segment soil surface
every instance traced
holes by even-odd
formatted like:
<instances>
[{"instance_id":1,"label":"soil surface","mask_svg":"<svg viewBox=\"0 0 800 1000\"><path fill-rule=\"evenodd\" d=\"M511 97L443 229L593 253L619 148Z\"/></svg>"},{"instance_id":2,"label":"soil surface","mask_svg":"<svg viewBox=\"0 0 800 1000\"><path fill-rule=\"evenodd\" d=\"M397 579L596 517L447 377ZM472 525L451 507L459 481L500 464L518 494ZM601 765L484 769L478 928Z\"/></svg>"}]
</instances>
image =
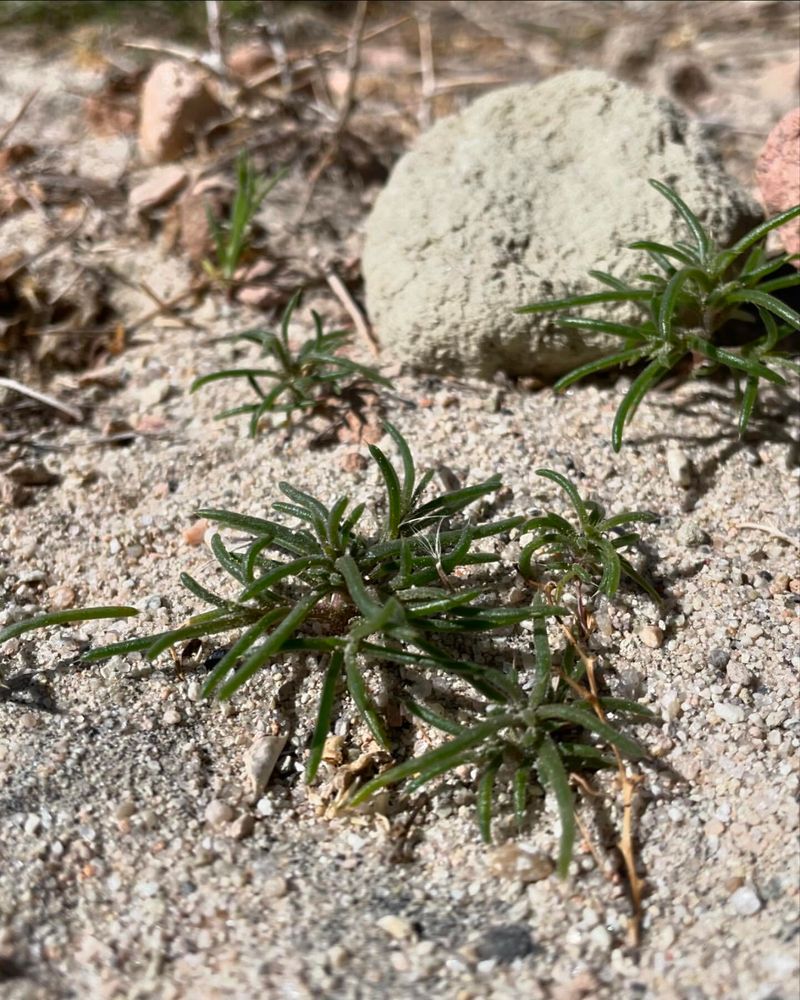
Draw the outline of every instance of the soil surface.
<instances>
[{"instance_id":1,"label":"soil surface","mask_svg":"<svg viewBox=\"0 0 800 1000\"><path fill-rule=\"evenodd\" d=\"M0 625L57 607L134 604L139 618L67 628L10 641L0 660L0 998L392 998L792 1000L800 995L797 674L800 664L800 419L795 392L771 391L743 441L736 434L736 386L722 379L667 385L645 399L618 455L610 447L610 421L630 376L575 387L563 396L518 385L412 376L393 368L382 410L406 435L420 467L444 467L462 483L502 474L502 514L562 508L562 498L533 473L543 465L565 473L612 512L645 508L658 514L636 558L666 597L660 608L629 590L598 608L597 652L612 694L639 698L659 715L644 737L655 759L642 767L635 814L638 861L646 885L640 945L629 944L630 902L615 846L621 821L619 792L610 778L579 800L585 832L566 882L548 873L560 829L552 803L536 804L521 837L500 812L489 849L477 833L472 775L460 772L410 807L397 797L384 813L336 810L337 777L366 753L366 767L382 763L357 716L343 708L334 724L344 746L311 789L302 781L320 678L315 659L298 658L263 672L225 706L199 699L213 645L150 664L136 654L88 668L79 661L85 646L175 625L200 609L177 576L215 580L211 552L183 537L203 505L264 515L285 479L328 502L342 494L377 503L381 480L353 419L325 446L325 420L294 432L266 431L253 442L239 420L214 421L214 413L243 401L239 386L222 382L190 395L191 379L244 357L222 334L267 323L299 283L308 289L294 331L308 328L312 306L335 325L352 323L325 276L335 272L359 302L362 223L388 169L422 125L492 87L590 64L677 99L716 132L729 171L752 190L754 158L769 129L797 100L797 6L789 3L502 3L370 4L366 33L407 15L419 16L364 41L354 108L334 150L318 79L297 92L260 95L182 164L196 177L230 172L237 149L246 144L266 172L292 164L259 216L255 255L272 262L267 310L258 314L204 281L170 204L140 217L128 210L126 193L141 177L134 132L138 69L155 56L122 45L135 39L92 26L37 48L31 35L10 28L1 39L0 120L9 123L30 93L38 93L0 149L28 145L33 152L0 170L0 375L46 394L61 410L13 389L0 389ZM338 19L290 17L281 26L290 54L346 44L352 8ZM243 768L247 749L263 735L288 738L268 788L254 797ZM518 628L497 647L501 663L528 651L531 635ZM405 720L397 741L420 753L437 737ZM435 80L420 84L419 44L430 27ZM322 61L330 92L341 95L345 56ZM496 547L511 588L518 539ZM354 354L374 364L367 339L358 337ZM517 868L519 849L537 858Z\"/></svg>"}]
</instances>

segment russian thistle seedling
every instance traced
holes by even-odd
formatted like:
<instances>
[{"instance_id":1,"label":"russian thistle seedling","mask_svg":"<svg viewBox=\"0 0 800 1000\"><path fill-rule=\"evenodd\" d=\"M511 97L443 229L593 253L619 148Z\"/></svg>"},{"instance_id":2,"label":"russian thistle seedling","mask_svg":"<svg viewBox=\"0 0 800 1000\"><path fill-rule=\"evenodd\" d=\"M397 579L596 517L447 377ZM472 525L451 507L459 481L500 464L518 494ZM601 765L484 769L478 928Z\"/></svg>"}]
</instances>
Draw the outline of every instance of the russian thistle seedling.
<instances>
[{"instance_id":1,"label":"russian thistle seedling","mask_svg":"<svg viewBox=\"0 0 800 1000\"><path fill-rule=\"evenodd\" d=\"M378 371L336 354L351 339L347 332L338 330L324 333L320 316L312 311L314 334L295 351L289 343L289 323L302 295L298 290L287 304L277 333L261 330L251 330L225 339L252 343L260 348L261 356L269 367L251 367L220 370L196 379L191 386L192 392L212 382L227 379L245 379L255 394L257 400L227 410L217 415L216 420L244 414L249 415L249 433L256 437L262 417L269 412L286 413L287 424L295 412L306 413L323 399L373 384L390 385Z\"/></svg>"},{"instance_id":2,"label":"russian thistle seedling","mask_svg":"<svg viewBox=\"0 0 800 1000\"><path fill-rule=\"evenodd\" d=\"M565 649L560 670L555 670L543 617L537 618L534 627L535 666L532 677L508 676L502 690L478 713L474 713L465 721L454 721L410 700L406 703L412 714L453 737L441 746L419 757L404 762L377 776L355 793L351 804L358 805L381 788L409 779L408 794L448 772L468 764L478 768L477 811L479 827L484 840L489 843L496 782L501 778L510 784L518 827L524 822L530 785L535 781L555 796L561 823L561 839L558 864L559 874L565 878L573 851L576 823L570 774L616 767L616 759L605 752L602 745L615 747L621 755L637 761L646 755L645 748L607 722L606 713L613 713L626 720L650 719L649 709L628 700L600 697L593 705L581 694L585 668L570 645ZM539 598L533 610L541 616L549 609Z\"/></svg>"},{"instance_id":3,"label":"russian thistle seedling","mask_svg":"<svg viewBox=\"0 0 800 1000\"><path fill-rule=\"evenodd\" d=\"M268 181L257 175L250 160L245 153L240 153L236 166L236 189L228 220L220 223L208 210L207 217L214 244L215 261L204 260L204 268L212 279L221 279L228 282L232 281L249 244L253 220L266 197L287 172L284 168Z\"/></svg>"},{"instance_id":4,"label":"russian thistle seedling","mask_svg":"<svg viewBox=\"0 0 800 1000\"><path fill-rule=\"evenodd\" d=\"M743 434L755 404L761 379L781 386L787 383L779 369L798 371L798 365L776 349L789 334L800 329L800 315L772 293L800 284L800 273L775 277L791 258L786 253L768 260L764 246L767 233L800 216L800 204L754 228L730 248L719 249L697 217L673 190L655 179L649 183L675 207L689 230L690 241L668 245L649 240L638 240L628 247L647 252L657 272L639 274L639 286L632 286L604 272L590 272L607 290L528 305L515 311L522 313L561 312L604 303L628 302L640 307L644 316L639 324L626 324L578 315L561 317L560 326L616 336L624 341L624 349L575 369L556 382L555 390L562 390L588 375L617 366L647 362L620 402L612 427L612 445L616 452L621 446L624 429L649 389L687 358L711 367L725 367L746 380L738 428ZM719 347L719 330L732 318L753 324L753 336L737 349ZM756 311L757 321L743 307Z\"/></svg>"},{"instance_id":5,"label":"russian thistle seedling","mask_svg":"<svg viewBox=\"0 0 800 1000\"><path fill-rule=\"evenodd\" d=\"M523 547L520 558L520 573L529 580L536 576L535 563L539 563L545 578L555 583L555 593L558 600L570 584L576 584L579 606L596 591L610 598L615 595L624 576L646 592L657 603L661 600L650 582L638 571L620 551L634 546L641 540L637 532L629 530L632 524L653 522L657 517L650 512L630 511L607 517L602 507L594 501L584 500L566 476L548 469L538 469L536 474L557 484L566 493L577 519L577 525L558 514L550 512L531 518L522 528L523 533L532 532L533 538Z\"/></svg>"}]
</instances>

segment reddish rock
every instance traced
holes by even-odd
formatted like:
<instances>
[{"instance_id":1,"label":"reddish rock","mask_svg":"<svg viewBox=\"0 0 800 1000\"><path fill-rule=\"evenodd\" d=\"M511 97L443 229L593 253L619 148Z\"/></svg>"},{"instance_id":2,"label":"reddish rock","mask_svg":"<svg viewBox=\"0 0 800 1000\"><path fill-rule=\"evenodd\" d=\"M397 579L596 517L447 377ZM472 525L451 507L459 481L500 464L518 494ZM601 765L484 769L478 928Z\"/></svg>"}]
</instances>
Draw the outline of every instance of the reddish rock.
<instances>
[{"instance_id":1,"label":"reddish rock","mask_svg":"<svg viewBox=\"0 0 800 1000\"><path fill-rule=\"evenodd\" d=\"M267 279L275 271L275 264L265 260L260 260L249 266L238 270L235 277L241 284L236 293L237 300L243 304L255 309L268 307L280 299L280 292L275 289L274 285L267 283Z\"/></svg>"},{"instance_id":2,"label":"reddish rock","mask_svg":"<svg viewBox=\"0 0 800 1000\"><path fill-rule=\"evenodd\" d=\"M222 106L208 89L206 77L198 70L176 61L165 61L153 67L142 88L139 134L139 147L145 163L157 163L178 159L190 146L194 136L201 128L220 116L223 110Z\"/></svg>"},{"instance_id":3,"label":"reddish rock","mask_svg":"<svg viewBox=\"0 0 800 1000\"><path fill-rule=\"evenodd\" d=\"M771 217L800 203L800 107L785 115L771 131L757 161L756 168L756 178L766 213ZM791 254L800 254L800 219L794 219L776 231L786 251ZM795 260L793 265L800 268L800 261Z\"/></svg>"},{"instance_id":4,"label":"reddish rock","mask_svg":"<svg viewBox=\"0 0 800 1000\"><path fill-rule=\"evenodd\" d=\"M142 182L130 190L128 199L130 207L136 211L144 211L158 206L167 201L185 185L188 176L186 170L179 166L173 164L153 169Z\"/></svg>"},{"instance_id":5,"label":"reddish rock","mask_svg":"<svg viewBox=\"0 0 800 1000\"><path fill-rule=\"evenodd\" d=\"M246 80L255 76L274 64L274 59L270 47L261 41L250 41L238 45L232 48L228 54L226 60L227 66L231 74L241 79Z\"/></svg>"}]
</instances>

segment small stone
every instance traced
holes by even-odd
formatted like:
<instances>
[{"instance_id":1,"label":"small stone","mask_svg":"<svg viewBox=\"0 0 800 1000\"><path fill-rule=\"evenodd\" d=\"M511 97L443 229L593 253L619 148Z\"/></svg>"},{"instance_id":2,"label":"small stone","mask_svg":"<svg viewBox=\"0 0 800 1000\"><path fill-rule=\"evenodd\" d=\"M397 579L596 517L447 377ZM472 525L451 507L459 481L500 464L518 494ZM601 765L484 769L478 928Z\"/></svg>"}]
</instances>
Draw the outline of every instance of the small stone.
<instances>
[{"instance_id":1,"label":"small stone","mask_svg":"<svg viewBox=\"0 0 800 1000\"><path fill-rule=\"evenodd\" d=\"M675 690L668 690L665 694L662 700L662 707L667 721L674 721L681 715L681 699Z\"/></svg>"},{"instance_id":2,"label":"small stone","mask_svg":"<svg viewBox=\"0 0 800 1000\"><path fill-rule=\"evenodd\" d=\"M748 687L752 685L754 677L751 671L745 666L737 661L732 661L727 664L726 671L726 675L732 683L741 685L743 687Z\"/></svg>"},{"instance_id":3,"label":"small stone","mask_svg":"<svg viewBox=\"0 0 800 1000\"><path fill-rule=\"evenodd\" d=\"M179 710L173 707L166 709L163 718L163 723L167 726L174 726L179 725L182 721L182 716Z\"/></svg>"},{"instance_id":4,"label":"small stone","mask_svg":"<svg viewBox=\"0 0 800 1000\"><path fill-rule=\"evenodd\" d=\"M529 928L522 924L510 924L491 927L486 930L478 941L475 948L476 955L479 960L495 959L500 963L510 963L517 959L524 958L534 950L534 945Z\"/></svg>"},{"instance_id":5,"label":"small stone","mask_svg":"<svg viewBox=\"0 0 800 1000\"><path fill-rule=\"evenodd\" d=\"M19 462L12 464L4 474L13 482L22 486L44 486L57 484L61 477L56 473L52 471L41 461Z\"/></svg>"},{"instance_id":6,"label":"small stone","mask_svg":"<svg viewBox=\"0 0 800 1000\"><path fill-rule=\"evenodd\" d=\"M232 822L235 816L235 810L227 803L218 799L212 799L205 808L205 820L210 826L217 827Z\"/></svg>"},{"instance_id":7,"label":"small stone","mask_svg":"<svg viewBox=\"0 0 800 1000\"><path fill-rule=\"evenodd\" d=\"M767 216L772 216L788 209L800 202L800 172L797 168L798 152L800 145L800 107L788 112L775 126L770 133L756 163L756 178ZM797 218L776 230L786 252L790 254L800 254L800 222ZM800 266L800 262L796 260L791 263L796 267Z\"/></svg>"},{"instance_id":8,"label":"small stone","mask_svg":"<svg viewBox=\"0 0 800 1000\"><path fill-rule=\"evenodd\" d=\"M750 916L758 913L761 909L763 904L755 890L751 885L745 884L733 892L729 899L729 901L736 913L742 916Z\"/></svg>"},{"instance_id":9,"label":"small stone","mask_svg":"<svg viewBox=\"0 0 800 1000\"><path fill-rule=\"evenodd\" d=\"M185 543L190 546L198 546L202 544L209 526L209 522L205 519L198 519L191 525L182 531L182 536Z\"/></svg>"},{"instance_id":10,"label":"small stone","mask_svg":"<svg viewBox=\"0 0 800 1000\"><path fill-rule=\"evenodd\" d=\"M664 632L660 627L649 625L642 628L639 633L639 637L643 644L650 648L656 649L662 646L664 639Z\"/></svg>"},{"instance_id":11,"label":"small stone","mask_svg":"<svg viewBox=\"0 0 800 1000\"><path fill-rule=\"evenodd\" d=\"M711 666L719 670L725 668L730 659L730 653L726 650L719 647L715 647L708 653L708 660Z\"/></svg>"},{"instance_id":12,"label":"small stone","mask_svg":"<svg viewBox=\"0 0 800 1000\"><path fill-rule=\"evenodd\" d=\"M406 920L395 915L390 914L379 918L376 923L379 928L396 940L403 940L412 937L414 933L412 925Z\"/></svg>"},{"instance_id":13,"label":"small stone","mask_svg":"<svg viewBox=\"0 0 800 1000\"><path fill-rule=\"evenodd\" d=\"M138 401L143 409L148 409L163 402L169 397L172 388L168 381L161 379L156 379L140 390L138 394Z\"/></svg>"},{"instance_id":14,"label":"small stone","mask_svg":"<svg viewBox=\"0 0 800 1000\"><path fill-rule=\"evenodd\" d=\"M269 899L277 899L285 897L289 890L289 884L286 878L279 876L275 876L268 879L263 883L262 890L264 896Z\"/></svg>"},{"instance_id":15,"label":"small stone","mask_svg":"<svg viewBox=\"0 0 800 1000\"><path fill-rule=\"evenodd\" d=\"M55 611L64 610L74 607L76 598L76 593L73 587L67 586L59 586L51 588L48 592L50 608Z\"/></svg>"},{"instance_id":16,"label":"small stone","mask_svg":"<svg viewBox=\"0 0 800 1000\"><path fill-rule=\"evenodd\" d=\"M672 482L684 488L686 488L690 486L694 477L694 468L691 461L682 450L671 446L667 451L666 458L668 476Z\"/></svg>"},{"instance_id":17,"label":"small stone","mask_svg":"<svg viewBox=\"0 0 800 1000\"><path fill-rule=\"evenodd\" d=\"M710 535L704 530L697 525L691 522L686 522L681 525L676 533L676 537L678 542L688 548L695 548L704 545L710 544L712 540Z\"/></svg>"},{"instance_id":18,"label":"small stone","mask_svg":"<svg viewBox=\"0 0 800 1000\"><path fill-rule=\"evenodd\" d=\"M143 160L147 163L159 163L178 159L188 148L199 131L212 120L220 116L223 110L219 102L211 93L203 73L186 64L171 60L155 64L142 87L140 102L139 145Z\"/></svg>"},{"instance_id":19,"label":"small stone","mask_svg":"<svg viewBox=\"0 0 800 1000\"><path fill-rule=\"evenodd\" d=\"M788 574L783 573L778 575L770 582L769 591L771 595L776 596L781 595L788 590L790 581Z\"/></svg>"},{"instance_id":20,"label":"small stone","mask_svg":"<svg viewBox=\"0 0 800 1000\"><path fill-rule=\"evenodd\" d=\"M731 703L715 703L714 708L716 713L722 721L732 725L741 724L745 719L745 711L743 707L739 705Z\"/></svg>"},{"instance_id":21,"label":"small stone","mask_svg":"<svg viewBox=\"0 0 800 1000\"><path fill-rule=\"evenodd\" d=\"M267 785L275 767L288 739L288 733L276 736L266 736L257 738L245 752L244 757L244 768L246 777L250 785L252 803L258 801Z\"/></svg>"},{"instance_id":22,"label":"small stone","mask_svg":"<svg viewBox=\"0 0 800 1000\"><path fill-rule=\"evenodd\" d=\"M491 850L488 860L488 866L490 871L494 876L520 882L527 884L537 882L549 877L554 869L554 863L549 856L526 849L515 842L510 842Z\"/></svg>"},{"instance_id":23,"label":"small stone","mask_svg":"<svg viewBox=\"0 0 800 1000\"><path fill-rule=\"evenodd\" d=\"M369 463L366 457L359 452L355 451L351 451L344 454L340 460L340 466L345 472L354 473L362 471L368 467Z\"/></svg>"},{"instance_id":24,"label":"small stone","mask_svg":"<svg viewBox=\"0 0 800 1000\"><path fill-rule=\"evenodd\" d=\"M710 837L718 837L723 833L725 828L723 823L716 819L712 819L705 824L704 829L705 834Z\"/></svg>"},{"instance_id":25,"label":"small stone","mask_svg":"<svg viewBox=\"0 0 800 1000\"><path fill-rule=\"evenodd\" d=\"M256 40L241 43L232 47L226 56L226 63L229 70L233 75L244 80L250 79L267 68L274 65L274 55L271 47L263 42Z\"/></svg>"},{"instance_id":26,"label":"small stone","mask_svg":"<svg viewBox=\"0 0 800 1000\"><path fill-rule=\"evenodd\" d=\"M34 836L41 830L41 819L39 815L35 813L31 813L27 817L23 827L24 833L28 836Z\"/></svg>"},{"instance_id":27,"label":"small stone","mask_svg":"<svg viewBox=\"0 0 800 1000\"><path fill-rule=\"evenodd\" d=\"M135 802L131 799L123 799L117 806L114 812L114 817L118 820L128 819L136 813L137 808Z\"/></svg>"},{"instance_id":28,"label":"small stone","mask_svg":"<svg viewBox=\"0 0 800 1000\"><path fill-rule=\"evenodd\" d=\"M274 283L266 280L274 273L276 265L272 262L265 260L260 260L247 267L238 270L234 277L237 284L236 298L242 304L254 309L264 309L275 304L281 294L276 288Z\"/></svg>"},{"instance_id":29,"label":"small stone","mask_svg":"<svg viewBox=\"0 0 800 1000\"><path fill-rule=\"evenodd\" d=\"M255 819L251 814L247 813L241 815L228 825L226 832L228 836L235 840L242 840L252 835L255 827Z\"/></svg>"},{"instance_id":30,"label":"small stone","mask_svg":"<svg viewBox=\"0 0 800 1000\"><path fill-rule=\"evenodd\" d=\"M160 205L167 201L185 185L188 175L184 168L174 164L156 168L148 173L146 178L130 190L128 198L129 205L133 210L142 212Z\"/></svg>"}]
</instances>

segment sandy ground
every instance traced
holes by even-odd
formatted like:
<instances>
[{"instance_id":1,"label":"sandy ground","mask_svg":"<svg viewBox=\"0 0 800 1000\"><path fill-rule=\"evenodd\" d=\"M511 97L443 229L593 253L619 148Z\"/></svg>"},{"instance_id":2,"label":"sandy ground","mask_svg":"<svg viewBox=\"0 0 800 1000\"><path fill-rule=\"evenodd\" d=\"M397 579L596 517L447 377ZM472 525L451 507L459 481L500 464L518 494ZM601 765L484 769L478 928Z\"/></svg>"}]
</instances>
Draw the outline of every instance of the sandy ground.
<instances>
[{"instance_id":1,"label":"sandy ground","mask_svg":"<svg viewBox=\"0 0 800 1000\"><path fill-rule=\"evenodd\" d=\"M192 317L201 330L151 323L111 366L120 389L78 387L77 375L61 375L51 389L88 408L81 426L7 403L2 463L43 461L59 481L35 490L29 506L0 508L0 624L71 598L79 604L133 603L142 610L136 621L68 629L10 642L0 658L3 679L29 675L0 705L0 998L45 998L458 998L793 1000L800 995L797 682L800 617L798 413L796 394L773 394L743 443L736 438L734 387L723 382L693 383L655 393L643 404L618 456L609 448L610 421L627 379L576 388L563 397L500 386L397 375L384 404L424 467L445 464L465 483L499 472L508 488L502 514L562 504L532 472L543 465L566 473L612 511L649 508L661 518L645 532L640 558L667 598L662 609L627 591L601 613L600 652L612 692L639 697L660 715L645 737L656 761L643 767L637 827L641 870L647 886L641 947L626 944L629 905L612 846L621 815L612 785L580 808L597 855L581 844L566 883L529 866L521 875L505 855L482 845L474 821L474 788L467 776L446 781L417 814L331 814L328 787L335 765L309 790L301 778L320 679L314 659L288 662L260 675L226 707L198 700L205 655L177 665L167 656L150 666L135 655L87 669L78 660L84 645L177 623L199 608L177 579L183 569L201 578L213 571L209 551L185 544L182 533L204 504L264 514L285 478L329 502L342 492L373 502L381 495L377 469L349 471L361 444L310 451L308 434L262 436L253 444L238 421L213 422L212 414L240 399L228 385L189 396L191 378L231 361L231 348L209 340L254 318L209 299ZM287 735L286 747L267 790L253 802L242 767L246 749L258 735ZM550 803L534 810L530 827L515 841L505 821L496 824L496 841L551 857L557 852L558 820ZM127 259L163 296L181 288L188 274L182 262L130 244ZM345 738L345 763L371 747L357 719L344 709L334 730ZM665 458L671 446L692 464L685 486L671 480ZM114 419L139 429L116 445L104 431ZM525 652L530 637L520 628L500 652ZM664 643L655 649L640 636L648 625L664 630ZM511 581L514 539L498 542ZM341 321L336 304L317 296L320 308ZM431 733L404 733L423 748Z\"/></svg>"}]
</instances>

